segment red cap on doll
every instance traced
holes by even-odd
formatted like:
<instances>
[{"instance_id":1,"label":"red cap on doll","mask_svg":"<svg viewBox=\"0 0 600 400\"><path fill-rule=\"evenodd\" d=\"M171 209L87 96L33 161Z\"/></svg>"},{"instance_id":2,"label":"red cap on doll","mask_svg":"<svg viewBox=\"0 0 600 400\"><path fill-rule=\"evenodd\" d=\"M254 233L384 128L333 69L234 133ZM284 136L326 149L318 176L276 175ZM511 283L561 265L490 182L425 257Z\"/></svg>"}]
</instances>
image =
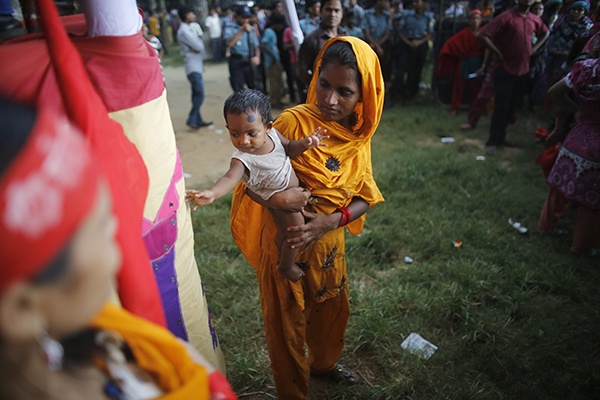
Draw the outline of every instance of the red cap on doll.
<instances>
[{"instance_id":1,"label":"red cap on doll","mask_svg":"<svg viewBox=\"0 0 600 400\"><path fill-rule=\"evenodd\" d=\"M59 116L48 108L39 108L33 131L24 146L0 179L0 253L2 257L0 268L0 292L12 283L33 278L38 273L66 246L84 217L88 214L95 200L100 176L96 166L92 161L90 150L82 134L63 117Z\"/></svg>"}]
</instances>

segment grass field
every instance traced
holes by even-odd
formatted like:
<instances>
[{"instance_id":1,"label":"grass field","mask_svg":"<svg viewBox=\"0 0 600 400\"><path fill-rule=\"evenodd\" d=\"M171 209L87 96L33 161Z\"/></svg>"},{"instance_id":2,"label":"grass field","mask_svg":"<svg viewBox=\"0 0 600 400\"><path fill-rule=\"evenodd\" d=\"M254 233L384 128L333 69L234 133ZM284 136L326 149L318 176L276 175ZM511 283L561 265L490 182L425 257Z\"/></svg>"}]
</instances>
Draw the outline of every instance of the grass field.
<instances>
[{"instance_id":1,"label":"grass field","mask_svg":"<svg viewBox=\"0 0 600 400\"><path fill-rule=\"evenodd\" d=\"M373 140L373 166L376 179L387 201L369 211L365 233L359 237L348 236L347 252L352 310L342 362L355 369L364 381L354 388L319 382L310 391L315 399L600 399L600 290L600 260L570 255L570 237L547 237L536 232L536 224L547 190L541 170L533 161L542 149L534 144L533 131L542 123L534 116L521 114L516 127L510 129L508 138L521 144L518 149L507 149L480 162L476 157L483 154L483 139L487 137L488 120L483 118L479 128L467 133L457 130L465 115L453 117L426 94L413 105L386 109L379 129ZM242 399L271 399L276 397L265 343L255 275L233 243L228 225L229 197L194 213L196 252L203 282L227 363L229 380ZM440 348L431 359L425 361L402 349L400 343L412 332L417 332ZM510 218L521 222L530 231L523 235L507 223ZM571 230L574 213L569 213L560 227ZM441 144L441 135L454 137L455 143ZM452 247L452 241L463 241L461 247ZM407 255L415 260L411 265L404 262Z\"/></svg>"}]
</instances>

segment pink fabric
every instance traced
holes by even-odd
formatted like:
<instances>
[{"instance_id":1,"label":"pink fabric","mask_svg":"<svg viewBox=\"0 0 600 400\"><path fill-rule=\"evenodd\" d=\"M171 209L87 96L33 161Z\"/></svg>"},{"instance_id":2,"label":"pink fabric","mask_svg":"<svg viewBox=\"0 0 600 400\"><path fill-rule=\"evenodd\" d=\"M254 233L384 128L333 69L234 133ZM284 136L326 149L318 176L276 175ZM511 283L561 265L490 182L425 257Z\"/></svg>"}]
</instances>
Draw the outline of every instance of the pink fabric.
<instances>
[{"instance_id":1,"label":"pink fabric","mask_svg":"<svg viewBox=\"0 0 600 400\"><path fill-rule=\"evenodd\" d=\"M290 27L286 27L283 34L283 41L284 45L291 44L293 44L293 39L292 32ZM292 49L293 50L289 50L290 58L290 62L294 65L297 61L297 57L296 52Z\"/></svg>"},{"instance_id":2,"label":"pink fabric","mask_svg":"<svg viewBox=\"0 0 600 400\"><path fill-rule=\"evenodd\" d=\"M572 71L569 77L571 84L576 96L580 101L585 102L587 107L593 106L595 108L599 105L600 101L600 61L597 59L589 59L575 63Z\"/></svg>"}]
</instances>

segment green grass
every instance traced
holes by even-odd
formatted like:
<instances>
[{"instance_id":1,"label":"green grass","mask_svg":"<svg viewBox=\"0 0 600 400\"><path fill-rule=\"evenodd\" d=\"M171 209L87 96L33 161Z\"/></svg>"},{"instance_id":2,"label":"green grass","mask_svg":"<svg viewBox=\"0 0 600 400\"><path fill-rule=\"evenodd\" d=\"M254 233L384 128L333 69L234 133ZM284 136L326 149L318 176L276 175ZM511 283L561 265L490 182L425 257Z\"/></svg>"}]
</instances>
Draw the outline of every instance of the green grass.
<instances>
[{"instance_id":1,"label":"green grass","mask_svg":"<svg viewBox=\"0 0 600 400\"><path fill-rule=\"evenodd\" d=\"M355 387L322 384L312 391L315 399L587 399L600 398L600 290L600 260L570 255L570 237L553 238L536 233L537 221L547 190L541 170L533 161L541 149L533 143L533 131L542 123L532 115L520 115L518 125L509 132L509 138L521 144L520 149L509 149L479 162L474 157L483 154L482 140L487 137L488 120L483 119L479 128L467 133L457 130L465 115L456 118L425 96L407 107L386 109L379 129L373 140L373 165L375 177L387 201L368 212L367 232L359 237L347 236L347 253L350 278L351 311L343 362L359 371L365 382ZM254 273L236 247L230 235L228 217L230 197L194 213L197 258L214 320L225 354L230 382L243 399L269 399L275 397L263 330L257 286ZM424 361L403 350L399 345L410 332L417 332L440 348L431 359ZM508 224L509 217L522 222L530 232L523 236ZM560 226L570 229L574 219L571 211ZM441 144L439 135L454 136L456 143ZM455 239L464 242L460 248L450 246ZM406 255L415 259L411 265L402 261Z\"/></svg>"}]
</instances>

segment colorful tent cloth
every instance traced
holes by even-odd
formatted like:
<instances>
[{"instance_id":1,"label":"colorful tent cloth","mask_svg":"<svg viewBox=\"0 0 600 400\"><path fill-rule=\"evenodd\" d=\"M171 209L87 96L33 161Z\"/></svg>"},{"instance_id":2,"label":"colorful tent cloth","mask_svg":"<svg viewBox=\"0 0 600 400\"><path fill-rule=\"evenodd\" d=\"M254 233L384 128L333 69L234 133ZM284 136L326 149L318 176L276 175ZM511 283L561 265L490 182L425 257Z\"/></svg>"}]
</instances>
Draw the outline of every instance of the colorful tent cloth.
<instances>
[{"instance_id":1,"label":"colorful tent cloth","mask_svg":"<svg viewBox=\"0 0 600 400\"><path fill-rule=\"evenodd\" d=\"M123 129L128 140L120 132L120 147L111 146L114 139L106 129L100 129L93 142L105 149L104 158L106 165L113 170L111 184L120 185L115 204L123 207L137 205L140 211L136 214L132 211L122 212L124 222L137 215L135 223L119 225L130 226L131 231L120 237L122 245L137 261L124 264L119 277L119 297L124 307L137 314L164 324L165 313L169 329L182 338L190 341L215 367L224 370L224 361L203 291L194 255L192 230L190 216L185 210L184 195L185 189L161 73L155 52L146 43L141 34L124 37L72 37L66 44L73 43L84 62L87 74L93 85L85 90L100 95L101 100L93 110L108 120L107 125ZM11 62L0 63L0 90L2 94L29 102L42 101L64 110L60 97L61 85L57 81L43 35L27 35L16 41L0 45L0 57ZM70 31L79 34L86 31L84 18L79 15L62 19ZM121 146L129 149L128 157L118 156ZM143 179L133 179L128 176L141 171ZM125 245L123 240L135 241L137 246ZM106 116L107 111L120 125L110 121ZM68 72L73 75L73 67L69 65ZM155 300L146 300L154 293ZM159 290L153 291L157 281Z\"/></svg>"}]
</instances>

